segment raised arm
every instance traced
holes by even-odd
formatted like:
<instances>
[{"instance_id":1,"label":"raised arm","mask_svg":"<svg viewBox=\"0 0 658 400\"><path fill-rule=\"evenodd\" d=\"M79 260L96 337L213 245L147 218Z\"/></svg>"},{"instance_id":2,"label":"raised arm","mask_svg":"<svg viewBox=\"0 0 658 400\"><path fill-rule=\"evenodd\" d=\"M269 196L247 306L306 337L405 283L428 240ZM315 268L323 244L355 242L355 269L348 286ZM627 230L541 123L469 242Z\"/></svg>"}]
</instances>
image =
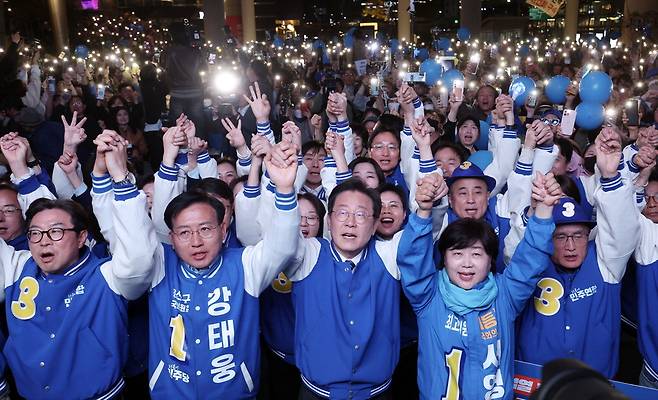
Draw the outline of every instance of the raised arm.
<instances>
[{"instance_id":1,"label":"raised arm","mask_svg":"<svg viewBox=\"0 0 658 400\"><path fill-rule=\"evenodd\" d=\"M597 225L596 246L599 269L605 282L612 283L619 283L624 275L628 259L633 252L639 238L639 213L635 205L635 195L632 183L622 178L618 168L622 155L621 140L617 132L605 127L596 138L597 166L600 173L600 184L595 191L594 196L597 213Z\"/></svg>"},{"instance_id":2,"label":"raised arm","mask_svg":"<svg viewBox=\"0 0 658 400\"><path fill-rule=\"evenodd\" d=\"M401 236L397 252L397 261L403 290L415 312L419 314L425 309L437 292L435 277L436 268L433 257L433 242L431 213L433 205L438 199L444 197L447 193L448 189L442 177L438 173L424 177L418 181L416 192L416 201L418 205L418 211L410 216L407 224Z\"/></svg>"},{"instance_id":3,"label":"raised arm","mask_svg":"<svg viewBox=\"0 0 658 400\"><path fill-rule=\"evenodd\" d=\"M153 204L151 214L159 240L165 243L170 243L169 234L170 231L164 220L164 211L171 200L184 191L184 189L178 179L178 174L179 168L175 161L180 147L184 145L187 141L185 134L177 127L172 127L167 130L163 137L163 145L164 149L163 160L159 170L155 177L154 186Z\"/></svg>"},{"instance_id":4,"label":"raised arm","mask_svg":"<svg viewBox=\"0 0 658 400\"><path fill-rule=\"evenodd\" d=\"M159 245L153 226L147 214L146 196L139 192L131 179L127 167L127 149L128 142L117 134L114 138L114 142L105 149L105 159L112 181L114 196L112 211L112 221L116 234L114 238L112 260L101 266L101 271L111 289L129 300L135 300L148 290L152 283L154 270L154 256Z\"/></svg>"},{"instance_id":5,"label":"raised arm","mask_svg":"<svg viewBox=\"0 0 658 400\"><path fill-rule=\"evenodd\" d=\"M245 277L245 290L251 295L256 297L269 286L272 280L286 265L292 258L297 248L300 234L298 229L299 215L294 187L297 165L297 156L295 147L290 142L281 142L275 146L265 158L265 163L272 181L276 188L276 201L274 215L269 224L263 227L264 231L263 240L254 246L248 247L244 250L242 258Z\"/></svg>"},{"instance_id":6,"label":"raised arm","mask_svg":"<svg viewBox=\"0 0 658 400\"><path fill-rule=\"evenodd\" d=\"M499 279L504 283L499 286L503 295L508 299L513 315L518 315L523 309L528 299L532 294L540 276L550 264L550 258L552 246L551 239L555 227L552 216L552 211L562 195L561 188L552 174L544 176L538 172L533 182L532 197L534 208L534 215L530 220L521 241L516 249L509 265Z\"/></svg>"},{"instance_id":7,"label":"raised arm","mask_svg":"<svg viewBox=\"0 0 658 400\"><path fill-rule=\"evenodd\" d=\"M256 119L257 125L257 134L267 137L271 144L275 143L274 133L271 128L269 118L271 107L267 95L261 93L258 82L255 82L254 85L249 87L251 97L243 95L244 99L248 102Z\"/></svg>"}]
</instances>

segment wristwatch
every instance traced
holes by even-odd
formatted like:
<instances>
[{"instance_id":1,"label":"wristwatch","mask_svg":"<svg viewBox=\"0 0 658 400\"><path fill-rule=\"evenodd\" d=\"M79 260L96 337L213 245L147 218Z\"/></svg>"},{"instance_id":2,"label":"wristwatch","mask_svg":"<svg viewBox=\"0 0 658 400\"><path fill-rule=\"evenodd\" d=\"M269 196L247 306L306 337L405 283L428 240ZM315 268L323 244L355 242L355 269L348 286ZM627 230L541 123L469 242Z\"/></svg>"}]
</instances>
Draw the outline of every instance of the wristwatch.
<instances>
[{"instance_id":1,"label":"wristwatch","mask_svg":"<svg viewBox=\"0 0 658 400\"><path fill-rule=\"evenodd\" d=\"M33 168L39 165L40 165L40 161L36 158L34 160L30 161L29 160L26 164L29 168Z\"/></svg>"},{"instance_id":2,"label":"wristwatch","mask_svg":"<svg viewBox=\"0 0 658 400\"><path fill-rule=\"evenodd\" d=\"M131 184L135 185L136 184L136 180L135 176L132 173L128 172L125 177L125 178L119 181L115 181L113 178L113 181L114 185L124 185Z\"/></svg>"}]
</instances>

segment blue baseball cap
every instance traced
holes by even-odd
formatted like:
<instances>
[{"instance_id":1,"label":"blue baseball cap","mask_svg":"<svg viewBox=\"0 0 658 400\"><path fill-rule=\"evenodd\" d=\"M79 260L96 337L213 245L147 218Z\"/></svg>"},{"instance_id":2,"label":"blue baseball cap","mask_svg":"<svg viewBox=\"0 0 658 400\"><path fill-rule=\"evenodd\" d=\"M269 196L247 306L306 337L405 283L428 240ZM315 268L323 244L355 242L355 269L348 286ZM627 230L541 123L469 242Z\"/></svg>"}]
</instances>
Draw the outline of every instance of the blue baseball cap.
<instances>
[{"instance_id":1,"label":"blue baseball cap","mask_svg":"<svg viewBox=\"0 0 658 400\"><path fill-rule=\"evenodd\" d=\"M460 166L455 169L450 177L446 179L448 187L451 187L453 183L460 179L472 178L476 179L480 179L485 181L489 192L493 191L496 185L496 180L493 178L484 174L482 170L476 165L469 161L464 161Z\"/></svg>"},{"instance_id":2,"label":"blue baseball cap","mask_svg":"<svg viewBox=\"0 0 658 400\"><path fill-rule=\"evenodd\" d=\"M560 199L558 204L553 207L553 216L555 225L574 224L583 224L593 228L596 224L588 215L576 200L570 197L564 197Z\"/></svg>"}]
</instances>

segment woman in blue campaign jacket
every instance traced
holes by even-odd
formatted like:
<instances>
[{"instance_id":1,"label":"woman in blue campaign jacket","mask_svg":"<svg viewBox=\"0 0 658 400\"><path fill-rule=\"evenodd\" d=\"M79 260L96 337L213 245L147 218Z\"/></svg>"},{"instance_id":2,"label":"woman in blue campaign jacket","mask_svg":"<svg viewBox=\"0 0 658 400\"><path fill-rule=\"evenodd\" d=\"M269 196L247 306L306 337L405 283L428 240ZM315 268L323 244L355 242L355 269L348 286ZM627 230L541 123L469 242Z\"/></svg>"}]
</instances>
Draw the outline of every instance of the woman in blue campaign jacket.
<instances>
[{"instance_id":1,"label":"woman in blue campaign jacket","mask_svg":"<svg viewBox=\"0 0 658 400\"><path fill-rule=\"evenodd\" d=\"M490 272L498 251L498 240L494 231L486 222L468 218L458 220L447 227L439 241L444 267L436 271L432 256L432 229L430 215L432 203L441 189L441 178L429 177L421 179L416 194L419 211L410 218L401 240L397 259L404 291L418 317L419 335L418 384L422 399L512 399L512 390L514 342L514 320L532 294L536 281L549 263L550 238L554 228L552 217L552 206L558 201L561 191L551 173L546 177L539 175L533 183L532 198L538 203L525 235L509 265L502 274L494 275Z\"/></svg>"}]
</instances>

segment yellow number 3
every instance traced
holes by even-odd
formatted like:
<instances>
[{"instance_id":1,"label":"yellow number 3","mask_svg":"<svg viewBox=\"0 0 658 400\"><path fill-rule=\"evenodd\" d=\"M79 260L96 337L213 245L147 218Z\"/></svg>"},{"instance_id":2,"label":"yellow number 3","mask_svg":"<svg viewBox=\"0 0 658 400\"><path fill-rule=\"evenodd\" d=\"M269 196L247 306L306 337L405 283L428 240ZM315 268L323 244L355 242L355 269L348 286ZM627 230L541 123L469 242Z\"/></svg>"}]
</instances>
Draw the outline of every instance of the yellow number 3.
<instances>
[{"instance_id":1,"label":"yellow number 3","mask_svg":"<svg viewBox=\"0 0 658 400\"><path fill-rule=\"evenodd\" d=\"M21 281L19 286L21 291L18 300L12 301L11 306L12 313L17 319L26 320L33 318L36 311L35 299L39 293L39 286L37 280L32 277L24 277Z\"/></svg>"},{"instance_id":2,"label":"yellow number 3","mask_svg":"<svg viewBox=\"0 0 658 400\"><path fill-rule=\"evenodd\" d=\"M541 290L540 297L534 297L534 303L536 311L542 315L551 316L556 314L561 308L560 300L564 294L564 290L560 282L552 278L543 278L536 284Z\"/></svg>"}]
</instances>

